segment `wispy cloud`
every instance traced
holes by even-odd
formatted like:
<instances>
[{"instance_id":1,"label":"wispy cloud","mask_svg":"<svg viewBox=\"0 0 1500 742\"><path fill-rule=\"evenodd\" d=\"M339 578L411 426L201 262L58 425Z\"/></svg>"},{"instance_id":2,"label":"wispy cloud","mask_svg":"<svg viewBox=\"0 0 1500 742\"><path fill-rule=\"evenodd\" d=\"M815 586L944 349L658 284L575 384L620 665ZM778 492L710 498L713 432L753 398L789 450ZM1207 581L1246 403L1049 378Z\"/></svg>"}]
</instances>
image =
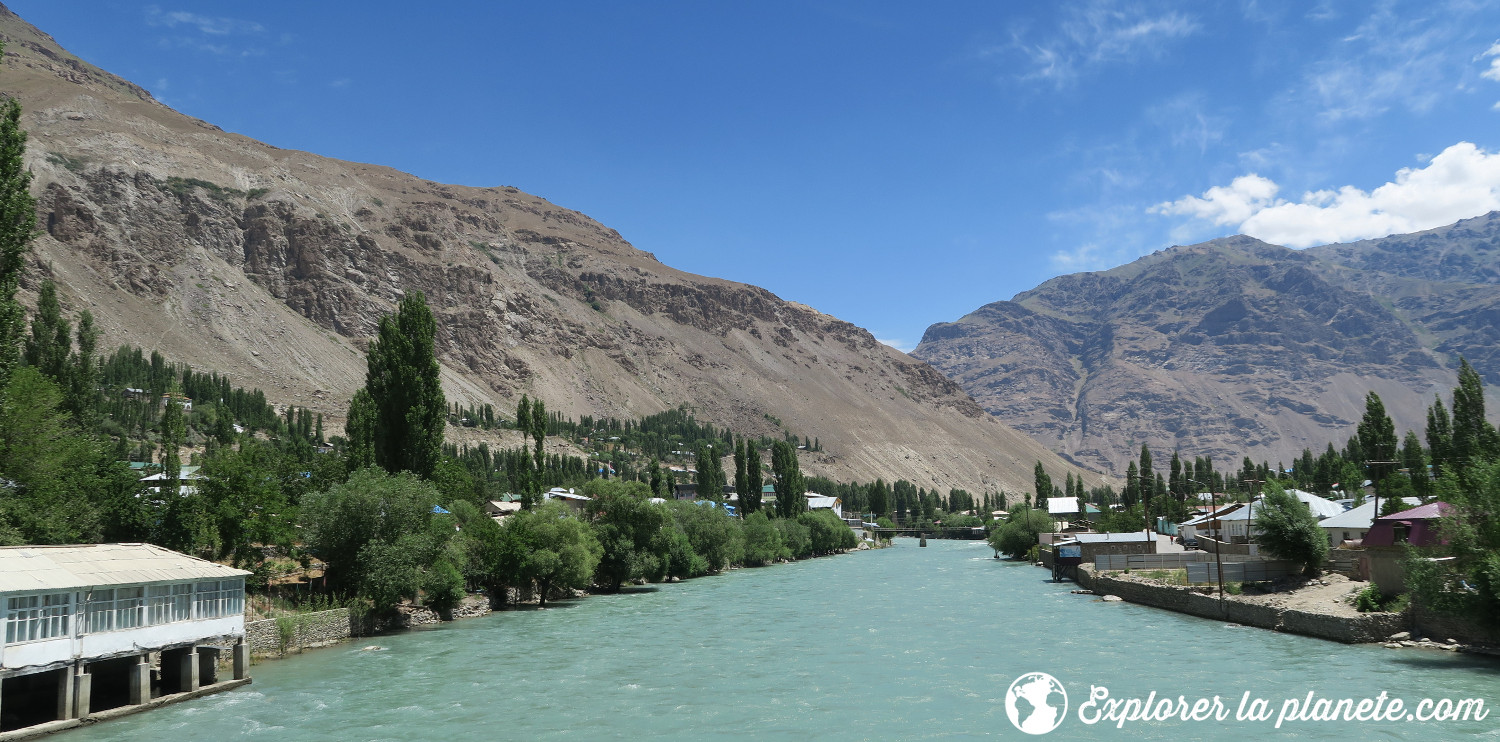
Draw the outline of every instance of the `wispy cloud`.
<instances>
[{"instance_id":1,"label":"wispy cloud","mask_svg":"<svg viewBox=\"0 0 1500 742\"><path fill-rule=\"evenodd\" d=\"M1198 22L1188 15L1174 11L1151 13L1139 7L1105 0L1097 0L1086 4L1066 6L1057 27L1033 35L1027 28L1012 28L1009 43L984 50L982 56L993 57L1021 55L1024 69L1015 76L1022 80L1046 82L1060 88L1071 85L1084 73L1113 64L1126 63L1162 54L1164 42L1189 36L1200 30Z\"/></svg>"},{"instance_id":2,"label":"wispy cloud","mask_svg":"<svg viewBox=\"0 0 1500 742\"><path fill-rule=\"evenodd\" d=\"M1152 250L1152 237L1146 233L1141 222L1139 207L1122 205L1094 205L1051 212L1046 215L1048 221L1066 227L1065 231L1080 236L1075 244L1052 252L1048 257L1052 267L1059 272L1071 272L1103 270L1132 260Z\"/></svg>"},{"instance_id":3,"label":"wispy cloud","mask_svg":"<svg viewBox=\"0 0 1500 742\"><path fill-rule=\"evenodd\" d=\"M1237 177L1227 186L1214 186L1199 196L1190 196L1153 206L1149 212L1169 216L1183 216L1221 226L1236 226L1238 231L1275 244L1300 247L1378 237L1433 228L1500 208L1500 153L1489 153L1469 142L1460 142L1447 148L1420 168L1402 168L1390 181L1368 192L1351 185L1308 192L1295 201L1277 198L1279 187L1272 180L1253 174Z\"/></svg>"},{"instance_id":4,"label":"wispy cloud","mask_svg":"<svg viewBox=\"0 0 1500 742\"><path fill-rule=\"evenodd\" d=\"M877 342L886 345L904 353L910 353L915 347L915 345L906 340L885 338L880 338L876 337Z\"/></svg>"},{"instance_id":5,"label":"wispy cloud","mask_svg":"<svg viewBox=\"0 0 1500 742\"><path fill-rule=\"evenodd\" d=\"M1446 95L1458 90L1473 52L1471 13L1465 4L1455 3L1414 15L1397 13L1391 3L1381 3L1349 33L1334 42L1306 71L1300 81L1282 99L1279 106L1288 110L1310 112L1326 123L1371 119L1395 108L1424 114Z\"/></svg>"},{"instance_id":6,"label":"wispy cloud","mask_svg":"<svg viewBox=\"0 0 1500 742\"><path fill-rule=\"evenodd\" d=\"M187 11L164 10L158 6L152 5L145 8L146 22L150 26L172 30L173 36L160 39L158 43L171 47L186 47L221 56L258 56L263 53L260 49L242 47L233 40L237 37L262 37L267 29L258 22L228 17L204 15Z\"/></svg>"}]
</instances>

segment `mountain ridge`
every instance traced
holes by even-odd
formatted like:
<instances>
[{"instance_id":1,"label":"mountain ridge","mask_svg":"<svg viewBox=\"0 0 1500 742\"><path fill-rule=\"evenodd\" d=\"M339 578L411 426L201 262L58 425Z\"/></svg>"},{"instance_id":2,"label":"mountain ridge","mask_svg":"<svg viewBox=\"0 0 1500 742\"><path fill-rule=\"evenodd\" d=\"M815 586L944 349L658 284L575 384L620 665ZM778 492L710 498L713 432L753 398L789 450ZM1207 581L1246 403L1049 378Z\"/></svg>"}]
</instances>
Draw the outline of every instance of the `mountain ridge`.
<instances>
[{"instance_id":1,"label":"mountain ridge","mask_svg":"<svg viewBox=\"0 0 1500 742\"><path fill-rule=\"evenodd\" d=\"M1036 459L1060 473L1068 466L1057 455L990 417L954 383L924 363L882 345L861 328L747 284L678 272L590 218L509 186L481 188L440 184L381 166L335 160L265 144L175 112L138 87L77 59L7 9L0 13L0 35L6 43L0 90L22 99L42 235L35 241L27 292L43 277L57 281L66 309L91 308L106 345L128 342L159 350L176 360L228 373L236 384L262 387L273 400L323 411L336 431L349 396L364 380L363 352L379 318L405 290L423 290L438 322L437 344L449 401L506 407L523 392L547 400L549 409L569 415L633 417L691 403L700 419L751 434L817 436L826 452L805 455L804 470L842 480L907 479L922 487L1027 490Z\"/></svg>"},{"instance_id":2,"label":"mountain ridge","mask_svg":"<svg viewBox=\"0 0 1500 742\"><path fill-rule=\"evenodd\" d=\"M1162 250L1111 270L1058 276L1007 301L991 303L951 323L934 323L913 352L956 380L991 412L1069 457L1095 468L1118 472L1144 442L1156 450L1260 461L1291 461L1306 446L1320 451L1328 442L1343 443L1359 419L1366 391L1379 392L1399 427L1421 430L1433 394L1450 390L1459 354L1479 365L1492 383L1500 377L1496 308L1500 306L1500 278L1487 260L1500 244L1500 214L1491 214L1427 232L1296 251L1241 235ZM1407 256L1389 273L1378 270L1384 252Z\"/></svg>"}]
</instances>

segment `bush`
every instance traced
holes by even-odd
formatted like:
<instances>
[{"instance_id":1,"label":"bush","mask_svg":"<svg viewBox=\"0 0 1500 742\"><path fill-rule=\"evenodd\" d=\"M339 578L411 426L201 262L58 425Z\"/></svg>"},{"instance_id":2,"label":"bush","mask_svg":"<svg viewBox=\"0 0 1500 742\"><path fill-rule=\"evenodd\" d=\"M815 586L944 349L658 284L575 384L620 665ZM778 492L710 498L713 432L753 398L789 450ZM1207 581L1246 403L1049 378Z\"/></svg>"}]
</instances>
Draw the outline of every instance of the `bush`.
<instances>
[{"instance_id":1,"label":"bush","mask_svg":"<svg viewBox=\"0 0 1500 742\"><path fill-rule=\"evenodd\" d=\"M815 555L831 554L857 547L858 540L850 527L829 510L819 510L802 513L796 520L809 529L811 540L811 552Z\"/></svg>"},{"instance_id":2,"label":"bush","mask_svg":"<svg viewBox=\"0 0 1500 742\"><path fill-rule=\"evenodd\" d=\"M744 563L748 566L761 566L776 560L790 557L779 530L775 527L765 513L757 511L747 516L744 521L743 531L744 537Z\"/></svg>"},{"instance_id":3,"label":"bush","mask_svg":"<svg viewBox=\"0 0 1500 742\"><path fill-rule=\"evenodd\" d=\"M812 541L810 529L806 526L794 519L779 519L772 521L773 525L780 534L785 547L791 558L800 559L806 558L812 555Z\"/></svg>"},{"instance_id":4,"label":"bush","mask_svg":"<svg viewBox=\"0 0 1500 742\"><path fill-rule=\"evenodd\" d=\"M1307 575L1316 575L1327 555L1328 546L1327 537L1309 508L1272 482L1261 506L1257 508L1255 525L1260 546L1273 556L1302 565Z\"/></svg>"},{"instance_id":5,"label":"bush","mask_svg":"<svg viewBox=\"0 0 1500 742\"><path fill-rule=\"evenodd\" d=\"M1374 584L1368 585L1357 594L1355 604L1356 609L1360 612L1376 612L1381 610L1381 594L1378 588Z\"/></svg>"}]
</instances>

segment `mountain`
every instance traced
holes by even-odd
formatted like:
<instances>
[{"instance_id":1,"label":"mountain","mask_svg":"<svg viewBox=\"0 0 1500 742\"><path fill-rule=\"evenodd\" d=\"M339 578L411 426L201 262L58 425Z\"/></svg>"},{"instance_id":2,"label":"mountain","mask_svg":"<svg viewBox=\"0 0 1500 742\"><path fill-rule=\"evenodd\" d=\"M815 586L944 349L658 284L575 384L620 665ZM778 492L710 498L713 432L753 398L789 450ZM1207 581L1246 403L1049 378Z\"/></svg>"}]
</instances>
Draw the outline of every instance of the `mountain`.
<instances>
[{"instance_id":1,"label":"mountain","mask_svg":"<svg viewBox=\"0 0 1500 742\"><path fill-rule=\"evenodd\" d=\"M817 437L825 452L805 455L803 470L841 480L907 479L922 487L1030 490L1032 464L1039 458L1060 474L1066 464L1042 446L989 416L959 387L926 364L883 345L859 327L749 285L675 271L588 217L511 187L476 188L439 184L387 168L280 149L174 112L137 86L78 59L7 9L0 8L0 36L5 44L0 91L22 100L42 234L34 244L28 292L45 276L56 280L67 311L91 308L104 335L101 347L130 342L264 390L272 400L321 410L336 426L364 373L364 350L379 318L407 290L423 290L438 319L438 349L449 401L511 409L522 393L542 397L554 413L636 417L691 403L698 418L745 433Z\"/></svg>"},{"instance_id":2,"label":"mountain","mask_svg":"<svg viewBox=\"0 0 1500 742\"><path fill-rule=\"evenodd\" d=\"M1289 462L1307 446L1319 453L1330 440L1341 446L1358 424L1366 391L1377 391L1400 429L1424 429L1426 408L1436 392L1448 396L1460 354L1470 359L1494 388L1500 379L1500 217L1492 214L1426 232L1297 251L1241 236L1164 250L1112 270L1061 276L1006 301L991 303L954 322L931 325L912 355L929 362L967 389L986 409L1079 463L1119 473L1144 442L1160 455L1173 450L1235 466L1246 454L1256 461Z\"/></svg>"}]
</instances>

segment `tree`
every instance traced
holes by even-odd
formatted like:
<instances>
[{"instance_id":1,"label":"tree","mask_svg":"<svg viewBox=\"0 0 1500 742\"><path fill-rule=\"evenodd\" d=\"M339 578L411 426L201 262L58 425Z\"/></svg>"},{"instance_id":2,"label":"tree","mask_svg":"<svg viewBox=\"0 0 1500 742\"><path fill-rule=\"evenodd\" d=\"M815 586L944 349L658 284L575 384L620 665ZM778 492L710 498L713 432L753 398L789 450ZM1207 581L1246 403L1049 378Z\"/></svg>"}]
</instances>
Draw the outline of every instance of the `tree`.
<instances>
[{"instance_id":1,"label":"tree","mask_svg":"<svg viewBox=\"0 0 1500 742\"><path fill-rule=\"evenodd\" d=\"M36 311L32 318L30 335L25 339L23 353L26 364L38 369L43 374L60 384L65 382L67 364L72 345L71 324L62 317L54 282L45 279L40 286Z\"/></svg>"},{"instance_id":2,"label":"tree","mask_svg":"<svg viewBox=\"0 0 1500 742\"><path fill-rule=\"evenodd\" d=\"M515 469L512 475L512 486L516 488L520 494L523 508L529 509L539 501L540 485L539 473L533 472L532 457L525 455L525 441L530 436L531 424L531 404L529 399L524 393L517 404L516 421L516 428L522 435L521 455L517 457ZM532 479L536 479L535 486Z\"/></svg>"},{"instance_id":3,"label":"tree","mask_svg":"<svg viewBox=\"0 0 1500 742\"><path fill-rule=\"evenodd\" d=\"M746 489L740 496L740 513L745 516L760 510L762 506L762 493L764 485L762 469L761 452L756 442L747 442L746 449Z\"/></svg>"},{"instance_id":4,"label":"tree","mask_svg":"<svg viewBox=\"0 0 1500 742\"><path fill-rule=\"evenodd\" d=\"M35 234L35 200L30 194L31 174L24 163L27 135L20 125L21 105L15 97L8 97L0 107L0 387L4 384L19 361L19 344L25 312L15 297L31 240Z\"/></svg>"},{"instance_id":5,"label":"tree","mask_svg":"<svg viewBox=\"0 0 1500 742\"><path fill-rule=\"evenodd\" d=\"M1141 499L1141 486L1139 473L1136 462L1132 460L1128 464L1125 484L1121 496L1121 503L1127 507L1137 504Z\"/></svg>"},{"instance_id":6,"label":"tree","mask_svg":"<svg viewBox=\"0 0 1500 742\"><path fill-rule=\"evenodd\" d=\"M780 518L792 518L806 510L805 485L800 469L795 449L785 441L776 441L773 446L772 459L773 472L776 478L777 511Z\"/></svg>"},{"instance_id":7,"label":"tree","mask_svg":"<svg viewBox=\"0 0 1500 742\"><path fill-rule=\"evenodd\" d=\"M1453 468L1452 437L1452 421L1440 397L1436 394L1433 403L1428 409L1426 423L1426 438L1433 468L1432 472L1433 478L1440 478Z\"/></svg>"},{"instance_id":8,"label":"tree","mask_svg":"<svg viewBox=\"0 0 1500 742\"><path fill-rule=\"evenodd\" d=\"M746 458L746 443L742 437L736 444L734 451L735 474L734 479L734 487L742 510L747 490L748 477Z\"/></svg>"},{"instance_id":9,"label":"tree","mask_svg":"<svg viewBox=\"0 0 1500 742\"><path fill-rule=\"evenodd\" d=\"M657 582L665 575L670 553L670 543L666 540L664 530L670 520L666 510L649 502L650 493L643 483L598 479L587 482L582 491L591 497L587 510L591 518L594 532L603 551L595 573L599 584L616 591L627 581L639 578Z\"/></svg>"},{"instance_id":10,"label":"tree","mask_svg":"<svg viewBox=\"0 0 1500 742\"><path fill-rule=\"evenodd\" d=\"M501 583L528 587L535 582L541 606L545 607L547 596L555 588L587 588L595 575L604 554L601 544L588 524L568 514L566 506L554 501L511 515L502 526L494 576Z\"/></svg>"},{"instance_id":11,"label":"tree","mask_svg":"<svg viewBox=\"0 0 1500 742\"><path fill-rule=\"evenodd\" d=\"M722 501L725 478L721 460L715 445L705 443L697 452L695 481L699 497L715 501Z\"/></svg>"},{"instance_id":12,"label":"tree","mask_svg":"<svg viewBox=\"0 0 1500 742\"><path fill-rule=\"evenodd\" d=\"M91 542L100 538L101 509L90 499L106 491L101 475L108 471L103 452L95 440L76 431L67 414L60 409L62 394L57 385L33 368L14 369L0 394L0 495L0 544L40 543L45 544Z\"/></svg>"},{"instance_id":13,"label":"tree","mask_svg":"<svg viewBox=\"0 0 1500 742\"><path fill-rule=\"evenodd\" d=\"M1274 482L1267 484L1267 493L1255 514L1255 525L1259 545L1272 556L1302 565L1305 574L1316 575L1327 555L1328 545L1327 536L1319 526L1318 521L1309 508Z\"/></svg>"},{"instance_id":14,"label":"tree","mask_svg":"<svg viewBox=\"0 0 1500 742\"><path fill-rule=\"evenodd\" d=\"M380 320L377 337L371 344L367 359L366 387L375 406L374 452L376 463L391 473L410 471L422 478L430 477L441 456L447 404L440 384L440 368L434 352L435 321L422 293L413 291L404 295L394 315L384 315Z\"/></svg>"},{"instance_id":15,"label":"tree","mask_svg":"<svg viewBox=\"0 0 1500 742\"><path fill-rule=\"evenodd\" d=\"M1397 439L1393 422L1387 414L1380 397L1375 392L1371 391L1366 394L1366 409L1356 431L1361 450L1366 456L1369 477L1376 485L1378 492L1382 483L1396 468Z\"/></svg>"},{"instance_id":16,"label":"tree","mask_svg":"<svg viewBox=\"0 0 1500 742\"><path fill-rule=\"evenodd\" d=\"M1153 496L1155 475L1153 465L1152 455L1147 444L1143 443L1140 452L1140 467L1138 472L1139 482L1139 493L1144 507L1149 511L1152 505L1151 500Z\"/></svg>"},{"instance_id":17,"label":"tree","mask_svg":"<svg viewBox=\"0 0 1500 742\"><path fill-rule=\"evenodd\" d=\"M1425 500L1430 497L1432 488L1427 466L1427 461L1420 440L1414 431L1408 430L1404 439L1400 457L1401 465L1407 470L1413 489L1417 496Z\"/></svg>"},{"instance_id":18,"label":"tree","mask_svg":"<svg viewBox=\"0 0 1500 742\"><path fill-rule=\"evenodd\" d=\"M1482 382L1478 374L1465 359L1461 359L1457 386L1453 391L1452 432L1452 458L1461 471L1500 455L1500 438L1495 428L1485 417L1485 405Z\"/></svg>"},{"instance_id":19,"label":"tree","mask_svg":"<svg viewBox=\"0 0 1500 742\"><path fill-rule=\"evenodd\" d=\"M375 448L376 410L375 403L367 388L363 387L356 391L351 400L345 427L346 438L348 442L346 454L348 468L353 471L370 467L375 465Z\"/></svg>"},{"instance_id":20,"label":"tree","mask_svg":"<svg viewBox=\"0 0 1500 742\"><path fill-rule=\"evenodd\" d=\"M787 549L779 532L764 513L756 511L745 516L744 531L744 562L746 566L761 566L779 559L789 558L791 553Z\"/></svg>"},{"instance_id":21,"label":"tree","mask_svg":"<svg viewBox=\"0 0 1500 742\"><path fill-rule=\"evenodd\" d=\"M547 485L543 478L546 467L546 456L544 448L544 442L547 431L547 414L544 402L539 398L532 401L530 424L529 429L533 442L533 489L539 496Z\"/></svg>"},{"instance_id":22,"label":"tree","mask_svg":"<svg viewBox=\"0 0 1500 742\"><path fill-rule=\"evenodd\" d=\"M1054 486L1041 461L1037 459L1034 469L1034 506L1045 511L1047 507L1047 498L1051 497Z\"/></svg>"},{"instance_id":23,"label":"tree","mask_svg":"<svg viewBox=\"0 0 1500 742\"><path fill-rule=\"evenodd\" d=\"M200 473L204 475L194 496L201 498L208 519L217 536L215 558L229 561L237 566L255 566L263 561L260 545L290 546L294 537L290 508L277 477L270 475L279 469L281 454L271 444L249 439L238 450L226 448L207 458Z\"/></svg>"},{"instance_id":24,"label":"tree","mask_svg":"<svg viewBox=\"0 0 1500 742\"><path fill-rule=\"evenodd\" d=\"M870 512L877 518L889 516L889 496L883 480L877 479L867 487L867 499Z\"/></svg>"},{"instance_id":25,"label":"tree","mask_svg":"<svg viewBox=\"0 0 1500 742\"><path fill-rule=\"evenodd\" d=\"M1038 534L1051 531L1052 520L1045 510L1032 508L1022 504L1012 511L1005 522L992 530L989 539L990 544L997 553L1002 553L1014 559L1024 559L1039 543Z\"/></svg>"},{"instance_id":26,"label":"tree","mask_svg":"<svg viewBox=\"0 0 1500 742\"><path fill-rule=\"evenodd\" d=\"M367 568L360 552L371 542L394 544L410 534L426 533L440 495L434 486L408 472L392 475L378 468L356 471L347 481L308 495L301 504L302 537L312 553L328 565L326 575L330 586L337 592L347 592L360 586Z\"/></svg>"}]
</instances>

